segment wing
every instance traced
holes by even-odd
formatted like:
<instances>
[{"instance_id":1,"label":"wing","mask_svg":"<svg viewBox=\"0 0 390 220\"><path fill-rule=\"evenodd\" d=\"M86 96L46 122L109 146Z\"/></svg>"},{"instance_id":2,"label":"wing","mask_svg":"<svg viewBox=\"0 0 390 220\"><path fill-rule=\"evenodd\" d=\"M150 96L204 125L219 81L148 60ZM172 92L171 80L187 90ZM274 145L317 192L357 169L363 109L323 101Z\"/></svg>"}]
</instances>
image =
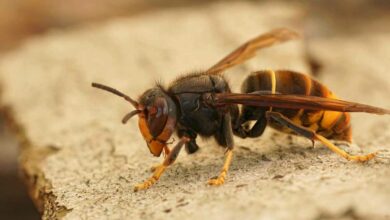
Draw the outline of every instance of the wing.
<instances>
[{"instance_id":1,"label":"wing","mask_svg":"<svg viewBox=\"0 0 390 220\"><path fill-rule=\"evenodd\" d=\"M343 112L363 112L377 114L381 115L386 114L390 114L390 110L372 106L358 103L328 98L314 96L296 95L274 94L270 94L267 92L259 92L255 94L222 93L216 94L214 101L217 106L229 104L239 104L251 106L268 107L295 109L320 110L325 110Z\"/></svg>"},{"instance_id":2,"label":"wing","mask_svg":"<svg viewBox=\"0 0 390 220\"><path fill-rule=\"evenodd\" d=\"M299 37L298 33L295 32L286 28L279 28L281 29L276 29L261 35L245 43L229 54L221 60L216 64L207 70L207 73L212 74L216 74L221 72L229 68L239 64L255 56L256 55L256 51L262 48L268 47L278 43L281 43L289 40L294 39Z\"/></svg>"}]
</instances>

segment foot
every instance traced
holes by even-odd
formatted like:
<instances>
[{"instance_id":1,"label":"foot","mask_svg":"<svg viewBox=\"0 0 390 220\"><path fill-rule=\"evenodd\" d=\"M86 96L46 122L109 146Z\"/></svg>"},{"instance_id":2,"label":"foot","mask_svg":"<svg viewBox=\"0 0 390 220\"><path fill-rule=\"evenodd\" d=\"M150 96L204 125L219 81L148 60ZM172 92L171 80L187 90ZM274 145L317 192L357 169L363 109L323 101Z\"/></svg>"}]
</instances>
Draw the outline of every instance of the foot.
<instances>
[{"instance_id":1,"label":"foot","mask_svg":"<svg viewBox=\"0 0 390 220\"><path fill-rule=\"evenodd\" d=\"M223 184L224 184L225 180L225 178L221 176L220 176L216 178L212 178L208 180L208 185L215 186L219 186Z\"/></svg>"},{"instance_id":2,"label":"foot","mask_svg":"<svg viewBox=\"0 0 390 220\"><path fill-rule=\"evenodd\" d=\"M371 153L366 155L358 155L354 156L348 155L346 157L347 160L361 162L365 162L372 159L376 156L377 152L373 152L375 153Z\"/></svg>"},{"instance_id":3,"label":"foot","mask_svg":"<svg viewBox=\"0 0 390 220\"><path fill-rule=\"evenodd\" d=\"M163 165L159 165L155 167L155 170L153 176L148 179L142 183L135 185L134 190L135 192L140 190L144 190L147 189L157 182L160 177L165 170L167 166Z\"/></svg>"},{"instance_id":4,"label":"foot","mask_svg":"<svg viewBox=\"0 0 390 220\"><path fill-rule=\"evenodd\" d=\"M150 178L144 182L139 184L135 185L134 190L134 192L137 192L138 191L147 189L157 182L157 179L156 179L152 177Z\"/></svg>"}]
</instances>

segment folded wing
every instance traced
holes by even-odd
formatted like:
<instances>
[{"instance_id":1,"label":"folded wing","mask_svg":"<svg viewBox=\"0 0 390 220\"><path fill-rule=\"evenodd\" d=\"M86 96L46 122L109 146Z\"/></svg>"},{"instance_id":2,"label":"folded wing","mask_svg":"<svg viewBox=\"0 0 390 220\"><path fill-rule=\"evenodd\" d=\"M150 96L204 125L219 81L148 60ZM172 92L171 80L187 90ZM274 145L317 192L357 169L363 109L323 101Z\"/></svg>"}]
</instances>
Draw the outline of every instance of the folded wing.
<instances>
[{"instance_id":1,"label":"folded wing","mask_svg":"<svg viewBox=\"0 0 390 220\"><path fill-rule=\"evenodd\" d=\"M294 109L321 110L325 110L343 112L363 112L382 115L385 114L390 114L390 110L368 105L358 103L335 99L314 96L296 95L274 94L270 94L267 92L262 93L261 92L254 94L224 93L220 93L215 95L215 105L239 104L251 106L268 107Z\"/></svg>"}]
</instances>

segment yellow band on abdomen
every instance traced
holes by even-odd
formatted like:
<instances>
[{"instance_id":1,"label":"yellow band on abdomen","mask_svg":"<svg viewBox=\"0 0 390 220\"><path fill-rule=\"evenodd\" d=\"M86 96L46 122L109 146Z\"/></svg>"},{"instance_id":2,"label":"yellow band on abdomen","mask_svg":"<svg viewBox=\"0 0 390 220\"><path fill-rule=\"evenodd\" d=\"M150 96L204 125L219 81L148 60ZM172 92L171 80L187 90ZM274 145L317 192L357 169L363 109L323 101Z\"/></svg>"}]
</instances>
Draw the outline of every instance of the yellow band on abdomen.
<instances>
[{"instance_id":1,"label":"yellow band on abdomen","mask_svg":"<svg viewBox=\"0 0 390 220\"><path fill-rule=\"evenodd\" d=\"M269 70L269 71L271 78L271 90L272 94L275 94L276 92L276 76L274 71L273 70ZM269 111L272 111L272 107L271 106Z\"/></svg>"}]
</instances>

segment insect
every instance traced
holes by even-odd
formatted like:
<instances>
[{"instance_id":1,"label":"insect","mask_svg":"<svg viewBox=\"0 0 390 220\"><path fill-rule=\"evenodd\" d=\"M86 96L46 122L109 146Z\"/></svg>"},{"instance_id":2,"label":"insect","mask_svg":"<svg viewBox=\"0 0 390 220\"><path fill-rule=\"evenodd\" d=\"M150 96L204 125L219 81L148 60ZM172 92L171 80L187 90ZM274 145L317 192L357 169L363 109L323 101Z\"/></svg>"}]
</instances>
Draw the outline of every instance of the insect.
<instances>
[{"instance_id":1,"label":"insect","mask_svg":"<svg viewBox=\"0 0 390 220\"><path fill-rule=\"evenodd\" d=\"M357 103L340 100L325 86L305 75L296 72L284 70L271 70L254 72L244 80L241 93L233 93L223 75L225 70L241 63L255 56L257 50L294 39L298 37L298 33L282 27L261 35L243 44L206 71L182 76L173 82L167 88L158 85L144 92L137 101L113 88L93 82L92 86L112 93L122 97L136 109L124 116L122 122L126 123L131 117L138 115L139 119L138 125L141 133L151 153L155 156L160 156L163 151L164 158L163 162L155 168L153 175L145 181L135 186L134 191L146 189L155 184L163 173L176 159L184 145L187 153L195 153L199 148L196 142L197 136L214 137L217 143L226 149L224 164L218 176L209 180L208 185L220 185L224 183L232 160L234 146L233 135L243 138L255 138L261 136L267 125L287 133L292 133L303 136L313 141L318 141L336 153L348 160L364 162L373 158L376 153L372 153L365 155L350 155L328 140L340 140L351 142L350 112L364 112L378 114L390 114L390 110ZM168 146L168 141L175 131L180 139L171 150ZM255 124L250 127L250 121ZM241 110L238 105L242 105Z\"/></svg>"}]
</instances>

